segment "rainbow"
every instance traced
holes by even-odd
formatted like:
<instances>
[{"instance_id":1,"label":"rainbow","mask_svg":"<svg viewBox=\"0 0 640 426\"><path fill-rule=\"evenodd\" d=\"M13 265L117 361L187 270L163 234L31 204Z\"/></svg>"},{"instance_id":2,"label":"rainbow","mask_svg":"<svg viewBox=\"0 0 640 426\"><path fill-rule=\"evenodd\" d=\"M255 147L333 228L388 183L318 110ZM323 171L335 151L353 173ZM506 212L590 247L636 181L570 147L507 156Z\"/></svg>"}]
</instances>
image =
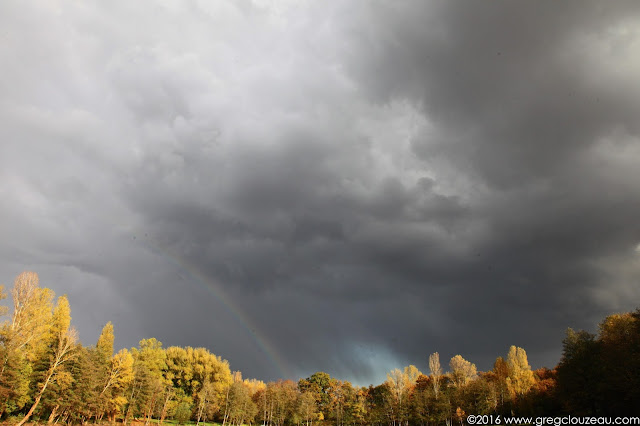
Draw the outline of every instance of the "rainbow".
<instances>
[{"instance_id":1,"label":"rainbow","mask_svg":"<svg viewBox=\"0 0 640 426\"><path fill-rule=\"evenodd\" d=\"M218 283L203 273L195 266L182 257L174 253L154 242L147 235L143 239L139 238L138 241L152 253L161 256L166 260L184 272L195 282L202 284L216 300L218 300L231 315L243 328L278 371L280 375L283 379L292 377L284 361L267 338L262 336L255 331L259 329L252 322L248 316L237 306Z\"/></svg>"}]
</instances>

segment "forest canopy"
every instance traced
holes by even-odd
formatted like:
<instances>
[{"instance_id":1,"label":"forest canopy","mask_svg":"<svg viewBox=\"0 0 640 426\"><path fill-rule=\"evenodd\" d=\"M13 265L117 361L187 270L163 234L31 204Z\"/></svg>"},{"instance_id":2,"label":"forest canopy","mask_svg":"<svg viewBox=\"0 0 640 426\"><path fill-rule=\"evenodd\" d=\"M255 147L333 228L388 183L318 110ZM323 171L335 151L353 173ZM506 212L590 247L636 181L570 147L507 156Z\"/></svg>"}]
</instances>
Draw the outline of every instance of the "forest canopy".
<instances>
[{"instance_id":1,"label":"forest canopy","mask_svg":"<svg viewBox=\"0 0 640 426\"><path fill-rule=\"evenodd\" d=\"M154 338L142 339L137 347L114 351L114 324L106 323L94 345L82 346L71 323L71 310L66 296L55 297L53 290L41 287L36 272L24 272L17 276L10 292L11 306L0 309L4 319L0 327L0 419L21 425L32 420L73 424L90 422L163 422L171 418L179 423L213 421L234 425L249 424L279 425L321 424L344 425L415 425L463 423L469 414L538 415L628 415L637 412L636 402L640 400L640 311L610 315L602 321L597 334L567 329L561 360L556 367L531 370L525 349L511 345L503 356L498 356L491 371L478 371L475 364L456 354L448 363L436 352L428 356L429 372L422 372L413 365L388 371L386 382L362 388L321 371L295 381L285 380L266 383L260 380L243 378L241 372L231 370L229 363L204 348L165 346ZM0 287L0 299L9 298L4 288Z\"/></svg>"}]
</instances>

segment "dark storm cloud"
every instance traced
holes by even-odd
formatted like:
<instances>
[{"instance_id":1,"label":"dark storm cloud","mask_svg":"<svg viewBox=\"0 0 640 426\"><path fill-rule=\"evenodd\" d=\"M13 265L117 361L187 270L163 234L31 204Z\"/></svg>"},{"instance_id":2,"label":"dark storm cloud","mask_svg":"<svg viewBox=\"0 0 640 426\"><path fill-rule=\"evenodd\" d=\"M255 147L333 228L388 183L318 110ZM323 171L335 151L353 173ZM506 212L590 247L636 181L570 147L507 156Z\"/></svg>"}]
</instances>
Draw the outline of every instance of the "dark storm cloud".
<instances>
[{"instance_id":1,"label":"dark storm cloud","mask_svg":"<svg viewBox=\"0 0 640 426\"><path fill-rule=\"evenodd\" d=\"M247 375L270 379L322 371L363 383L380 381L389 369L413 363L425 370L428 353L439 351L445 358L458 353L486 368L513 343L526 348L533 366L556 364L565 327L592 328L602 315L638 305L640 188L636 169L640 156L638 128L639 9L635 2L602 3L332 2L255 2L242 3L116 4L101 8L60 3L42 8L23 3L3 5L0 62L7 77L1 84L2 161L1 264L5 283L24 268L38 270L44 284L69 295L84 343L91 344L104 322L115 320L117 344L132 347L140 338L155 336L165 343L209 347Z\"/></svg>"}]
</instances>

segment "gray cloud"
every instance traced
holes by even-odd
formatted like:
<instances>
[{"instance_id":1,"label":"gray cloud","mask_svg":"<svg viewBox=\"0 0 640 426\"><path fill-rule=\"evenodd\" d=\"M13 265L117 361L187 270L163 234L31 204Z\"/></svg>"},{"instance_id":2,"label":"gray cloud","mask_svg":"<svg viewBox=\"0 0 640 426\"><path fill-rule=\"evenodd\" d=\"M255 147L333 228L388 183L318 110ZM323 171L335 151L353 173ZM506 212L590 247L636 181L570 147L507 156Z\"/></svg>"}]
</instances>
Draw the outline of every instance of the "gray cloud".
<instances>
[{"instance_id":1,"label":"gray cloud","mask_svg":"<svg viewBox=\"0 0 640 426\"><path fill-rule=\"evenodd\" d=\"M640 156L637 85L640 11L635 3L497 3L478 5L456 2L351 3L343 2L192 2L177 4L121 3L107 6L10 4L1 5L0 65L7 76L1 84L0 194L5 204L0 213L0 270L6 284L25 267L40 273L43 284L70 296L74 319L86 344L92 344L105 321L115 320L117 345L134 346L139 339L154 336L165 343L209 347L247 375L271 380L284 374L293 378L320 370L364 384L381 380L389 369L412 363L425 370L428 353L460 354L486 368L513 343L527 348L533 367L556 364L565 327L592 328L604 314L636 308L640 295L637 289L640 198L637 167Z\"/></svg>"}]
</instances>

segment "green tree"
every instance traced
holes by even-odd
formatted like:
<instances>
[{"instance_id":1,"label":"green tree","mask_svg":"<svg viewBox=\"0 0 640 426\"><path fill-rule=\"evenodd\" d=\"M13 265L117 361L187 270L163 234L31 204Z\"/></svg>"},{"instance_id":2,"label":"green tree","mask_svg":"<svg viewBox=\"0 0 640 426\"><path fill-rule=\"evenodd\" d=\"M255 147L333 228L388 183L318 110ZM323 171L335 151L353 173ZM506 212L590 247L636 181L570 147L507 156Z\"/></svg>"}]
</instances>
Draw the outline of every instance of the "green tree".
<instances>
[{"instance_id":1,"label":"green tree","mask_svg":"<svg viewBox=\"0 0 640 426\"><path fill-rule=\"evenodd\" d=\"M53 415L49 417L52 422L60 418L60 423L84 424L96 413L97 407L97 390L100 386L95 368L94 357L90 350L77 344L76 352L76 356L67 363L66 369L73 377L70 390L61 398L51 402Z\"/></svg>"},{"instance_id":2,"label":"green tree","mask_svg":"<svg viewBox=\"0 0 640 426\"><path fill-rule=\"evenodd\" d=\"M389 387L385 384L383 384L376 386L370 386L366 393L366 408L367 410L366 423L371 425L378 424L388 424L389 419L388 414L388 409L387 407L392 397Z\"/></svg>"},{"instance_id":3,"label":"green tree","mask_svg":"<svg viewBox=\"0 0 640 426\"><path fill-rule=\"evenodd\" d=\"M333 385L334 380L328 373L322 372L316 372L309 377L298 382L298 387L301 392L311 392L316 396L319 409L322 413L324 418L330 418L330 401L329 390Z\"/></svg>"},{"instance_id":4,"label":"green tree","mask_svg":"<svg viewBox=\"0 0 640 426\"><path fill-rule=\"evenodd\" d=\"M179 424L184 424L190 419L191 413L191 405L188 401L183 401L178 403L175 413L174 418Z\"/></svg>"}]
</instances>

